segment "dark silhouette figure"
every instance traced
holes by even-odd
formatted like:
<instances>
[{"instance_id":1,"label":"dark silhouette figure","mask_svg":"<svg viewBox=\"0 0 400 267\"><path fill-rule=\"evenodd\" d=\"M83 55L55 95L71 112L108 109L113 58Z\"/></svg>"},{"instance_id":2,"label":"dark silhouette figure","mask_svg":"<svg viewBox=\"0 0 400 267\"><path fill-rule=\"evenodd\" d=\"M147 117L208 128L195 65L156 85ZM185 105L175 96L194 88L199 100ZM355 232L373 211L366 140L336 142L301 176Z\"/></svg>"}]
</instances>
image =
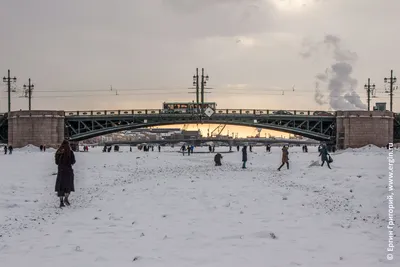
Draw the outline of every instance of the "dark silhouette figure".
<instances>
[{"instance_id":1,"label":"dark silhouette figure","mask_svg":"<svg viewBox=\"0 0 400 267\"><path fill-rule=\"evenodd\" d=\"M6 155L8 152L8 148L6 144L4 147L4 154Z\"/></svg>"},{"instance_id":2,"label":"dark silhouette figure","mask_svg":"<svg viewBox=\"0 0 400 267\"><path fill-rule=\"evenodd\" d=\"M325 162L326 162L329 169L331 169L330 164L332 161L332 160L329 154L326 146L322 146L320 152L319 156L321 156L322 163L321 166L323 166Z\"/></svg>"},{"instance_id":3,"label":"dark silhouette figure","mask_svg":"<svg viewBox=\"0 0 400 267\"><path fill-rule=\"evenodd\" d=\"M269 144L267 144L266 149L267 152L270 152L271 150L271 145Z\"/></svg>"},{"instance_id":4,"label":"dark silhouette figure","mask_svg":"<svg viewBox=\"0 0 400 267\"><path fill-rule=\"evenodd\" d=\"M223 165L221 163L221 159L223 158L221 154L219 153L218 153L214 156L215 166L219 166Z\"/></svg>"},{"instance_id":5,"label":"dark silhouette figure","mask_svg":"<svg viewBox=\"0 0 400 267\"><path fill-rule=\"evenodd\" d=\"M237 150L239 153L240 149L240 146L237 146Z\"/></svg>"},{"instance_id":6,"label":"dark silhouette figure","mask_svg":"<svg viewBox=\"0 0 400 267\"><path fill-rule=\"evenodd\" d=\"M288 151L288 147L284 146L282 149L282 163L278 169L279 172L280 170L284 165L285 164L287 165L287 169L289 169L289 160L288 156L289 152Z\"/></svg>"},{"instance_id":7,"label":"dark silhouette figure","mask_svg":"<svg viewBox=\"0 0 400 267\"><path fill-rule=\"evenodd\" d=\"M13 151L13 147L11 144L8 148L9 154L11 155Z\"/></svg>"},{"instance_id":8,"label":"dark silhouette figure","mask_svg":"<svg viewBox=\"0 0 400 267\"><path fill-rule=\"evenodd\" d=\"M247 146L244 146L242 149L242 161L243 163L242 168L245 169L246 169L246 164L248 159L247 154Z\"/></svg>"},{"instance_id":9,"label":"dark silhouette figure","mask_svg":"<svg viewBox=\"0 0 400 267\"><path fill-rule=\"evenodd\" d=\"M158 151L161 152L161 146L159 144L158 149Z\"/></svg>"},{"instance_id":10,"label":"dark silhouette figure","mask_svg":"<svg viewBox=\"0 0 400 267\"><path fill-rule=\"evenodd\" d=\"M249 149L251 153L252 151L252 146L249 146Z\"/></svg>"},{"instance_id":11,"label":"dark silhouette figure","mask_svg":"<svg viewBox=\"0 0 400 267\"><path fill-rule=\"evenodd\" d=\"M65 207L65 205L70 205L68 198L71 192L75 192L74 185L74 173L72 167L76 162L74 154L72 150L68 141L64 140L60 147L57 151L55 155L55 162L58 167L57 180L56 178L55 190L57 194L60 199L60 208Z\"/></svg>"}]
</instances>

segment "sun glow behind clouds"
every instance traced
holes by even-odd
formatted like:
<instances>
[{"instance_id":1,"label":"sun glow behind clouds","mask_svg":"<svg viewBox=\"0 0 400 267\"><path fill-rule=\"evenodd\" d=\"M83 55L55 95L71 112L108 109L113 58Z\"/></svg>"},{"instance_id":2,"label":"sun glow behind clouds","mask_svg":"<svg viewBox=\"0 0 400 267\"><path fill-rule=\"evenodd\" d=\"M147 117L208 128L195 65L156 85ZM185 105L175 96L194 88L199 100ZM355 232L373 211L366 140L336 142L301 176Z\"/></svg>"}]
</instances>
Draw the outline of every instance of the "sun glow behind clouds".
<instances>
[{"instance_id":1,"label":"sun glow behind clouds","mask_svg":"<svg viewBox=\"0 0 400 267\"><path fill-rule=\"evenodd\" d=\"M313 5L314 0L275 0L273 1L277 9L283 12L301 12Z\"/></svg>"}]
</instances>

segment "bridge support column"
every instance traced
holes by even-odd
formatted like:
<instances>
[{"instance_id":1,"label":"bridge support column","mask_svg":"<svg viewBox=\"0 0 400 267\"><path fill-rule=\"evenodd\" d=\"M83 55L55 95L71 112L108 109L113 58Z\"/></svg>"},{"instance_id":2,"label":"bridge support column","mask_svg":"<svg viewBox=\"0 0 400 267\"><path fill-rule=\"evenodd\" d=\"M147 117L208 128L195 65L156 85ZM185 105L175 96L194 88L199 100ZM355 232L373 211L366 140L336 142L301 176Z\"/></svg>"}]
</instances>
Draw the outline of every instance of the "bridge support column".
<instances>
[{"instance_id":1,"label":"bridge support column","mask_svg":"<svg viewBox=\"0 0 400 267\"><path fill-rule=\"evenodd\" d=\"M8 118L8 143L15 148L20 148L30 144L37 146L44 145L47 147L51 147L56 148L60 145L64 138L64 111L44 111L36 110L34 111L17 111L11 112Z\"/></svg>"},{"instance_id":2,"label":"bridge support column","mask_svg":"<svg viewBox=\"0 0 400 267\"><path fill-rule=\"evenodd\" d=\"M393 142L393 113L388 111L337 111L337 123L336 141L338 149L357 148L372 144L381 147L385 147L388 143Z\"/></svg>"}]
</instances>

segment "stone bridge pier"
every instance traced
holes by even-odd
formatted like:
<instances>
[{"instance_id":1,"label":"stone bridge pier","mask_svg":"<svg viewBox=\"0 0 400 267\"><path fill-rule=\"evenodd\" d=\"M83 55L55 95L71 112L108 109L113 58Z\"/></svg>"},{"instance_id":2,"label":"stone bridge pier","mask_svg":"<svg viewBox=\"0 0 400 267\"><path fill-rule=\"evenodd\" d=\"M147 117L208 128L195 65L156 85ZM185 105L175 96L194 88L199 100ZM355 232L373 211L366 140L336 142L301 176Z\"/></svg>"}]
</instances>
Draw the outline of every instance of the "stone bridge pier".
<instances>
[{"instance_id":1,"label":"stone bridge pier","mask_svg":"<svg viewBox=\"0 0 400 267\"><path fill-rule=\"evenodd\" d=\"M11 112L8 118L8 144L13 146L15 148L20 148L30 144L37 146L44 145L47 147L51 147L56 148L60 145L64 138L65 127L64 118L64 111L35 110L33 111L17 111Z\"/></svg>"},{"instance_id":2,"label":"stone bridge pier","mask_svg":"<svg viewBox=\"0 0 400 267\"><path fill-rule=\"evenodd\" d=\"M337 127L336 142L338 149L357 148L371 144L373 144L379 147L384 147L389 143L393 142L394 118L394 114L389 111L337 111L336 126Z\"/></svg>"}]
</instances>

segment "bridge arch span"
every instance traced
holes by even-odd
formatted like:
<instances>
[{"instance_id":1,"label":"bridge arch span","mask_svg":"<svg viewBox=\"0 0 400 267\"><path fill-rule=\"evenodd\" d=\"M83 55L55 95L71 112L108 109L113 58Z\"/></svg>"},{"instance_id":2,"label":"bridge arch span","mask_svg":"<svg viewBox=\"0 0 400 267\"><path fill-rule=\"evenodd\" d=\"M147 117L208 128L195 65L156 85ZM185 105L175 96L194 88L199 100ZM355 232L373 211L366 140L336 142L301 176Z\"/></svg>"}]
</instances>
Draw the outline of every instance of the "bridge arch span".
<instances>
[{"instance_id":1,"label":"bridge arch span","mask_svg":"<svg viewBox=\"0 0 400 267\"><path fill-rule=\"evenodd\" d=\"M143 123L133 123L121 125L115 124L113 126L94 129L87 129L86 131L76 132L76 129L72 129L73 126L70 121L66 120L67 132L70 134L66 137L72 141L80 141L104 135L124 131L135 130L133 129L163 126L185 124L224 124L236 126L243 126L247 127L278 131L302 136L308 138L320 141L328 141L333 139L332 135L326 132L329 130L321 121L321 130L309 127L303 129L300 122L300 127L297 127L286 122L285 124L281 125L274 123L264 123L260 122L256 123L253 121L244 121L228 120L230 121L202 120L194 120L186 121L180 120L162 121ZM83 122L78 122L84 124L83 129L90 128Z\"/></svg>"}]
</instances>

